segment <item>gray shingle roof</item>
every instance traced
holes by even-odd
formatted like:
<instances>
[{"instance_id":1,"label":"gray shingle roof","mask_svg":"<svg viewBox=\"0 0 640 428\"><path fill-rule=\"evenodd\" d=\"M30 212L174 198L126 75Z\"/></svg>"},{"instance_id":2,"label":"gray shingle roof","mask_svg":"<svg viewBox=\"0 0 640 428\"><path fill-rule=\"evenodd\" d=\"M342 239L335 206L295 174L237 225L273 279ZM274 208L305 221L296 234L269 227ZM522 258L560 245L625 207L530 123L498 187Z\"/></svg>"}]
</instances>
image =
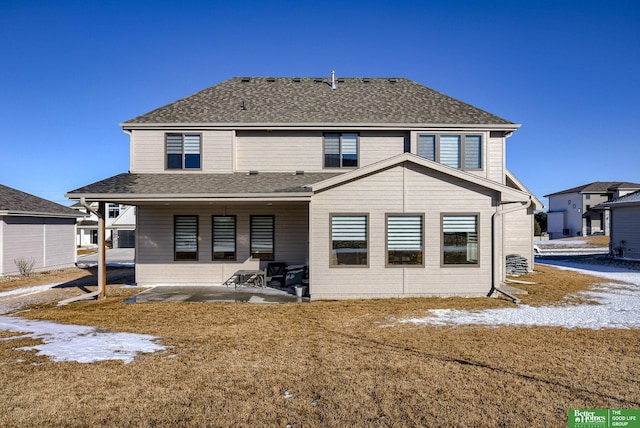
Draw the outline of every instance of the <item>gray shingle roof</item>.
<instances>
[{"instance_id":1,"label":"gray shingle roof","mask_svg":"<svg viewBox=\"0 0 640 428\"><path fill-rule=\"evenodd\" d=\"M298 78L243 78L235 77L216 85L132 119L121 125L126 129L127 125L159 123L202 124L230 123L235 124L318 124L322 123L359 124L458 124L481 125L508 125L512 128L514 123L407 79L372 78L368 79L353 78L337 79L337 88L333 90L328 79Z\"/></svg>"},{"instance_id":2,"label":"gray shingle roof","mask_svg":"<svg viewBox=\"0 0 640 428\"><path fill-rule=\"evenodd\" d=\"M83 195L108 194L135 195L171 195L200 194L204 197L211 195L238 194L256 194L306 192L311 192L303 187L335 176L341 173L306 173L302 175L295 175L291 173L261 173L254 175L238 172L230 174L132 174L126 173L117 175L72 191L66 195L72 198Z\"/></svg>"},{"instance_id":3,"label":"gray shingle roof","mask_svg":"<svg viewBox=\"0 0 640 428\"><path fill-rule=\"evenodd\" d=\"M562 194L569 193L604 193L616 191L618 189L640 189L640 184L636 183L626 182L594 182L591 183L564 190L547 195L545 197Z\"/></svg>"},{"instance_id":4,"label":"gray shingle roof","mask_svg":"<svg viewBox=\"0 0 640 428\"><path fill-rule=\"evenodd\" d=\"M608 202L602 205L610 206L614 205L612 206L627 204L640 204L640 191L635 191L637 192L630 193L612 201Z\"/></svg>"},{"instance_id":5,"label":"gray shingle roof","mask_svg":"<svg viewBox=\"0 0 640 428\"><path fill-rule=\"evenodd\" d=\"M57 215L65 217L78 217L83 215L77 211L70 208L10 187L6 186L0 184L0 211L6 211L10 213L20 213L47 214L53 217Z\"/></svg>"}]
</instances>

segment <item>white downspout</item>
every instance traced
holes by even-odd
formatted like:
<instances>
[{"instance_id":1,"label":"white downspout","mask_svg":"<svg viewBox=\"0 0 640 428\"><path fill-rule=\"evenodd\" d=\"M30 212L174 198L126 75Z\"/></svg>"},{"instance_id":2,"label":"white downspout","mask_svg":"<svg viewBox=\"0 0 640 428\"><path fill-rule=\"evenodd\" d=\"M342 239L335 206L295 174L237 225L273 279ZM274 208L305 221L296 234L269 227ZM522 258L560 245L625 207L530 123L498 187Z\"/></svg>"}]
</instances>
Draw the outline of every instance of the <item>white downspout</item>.
<instances>
[{"instance_id":1,"label":"white downspout","mask_svg":"<svg viewBox=\"0 0 640 428\"><path fill-rule=\"evenodd\" d=\"M531 196L528 201L519 206L508 209L503 209L501 205L492 216L492 230L493 234L492 251L492 284L491 289L487 296L491 296L496 291L504 294L516 303L520 300L500 289L504 281L504 270L502 270L499 281L496 277L498 272L503 264L504 246L504 242L502 223L501 224L500 240L498 240L497 225L497 218L504 215L521 210L528 209L532 203ZM498 246L500 246L501 251L500 258L497 257L496 252Z\"/></svg>"}]
</instances>

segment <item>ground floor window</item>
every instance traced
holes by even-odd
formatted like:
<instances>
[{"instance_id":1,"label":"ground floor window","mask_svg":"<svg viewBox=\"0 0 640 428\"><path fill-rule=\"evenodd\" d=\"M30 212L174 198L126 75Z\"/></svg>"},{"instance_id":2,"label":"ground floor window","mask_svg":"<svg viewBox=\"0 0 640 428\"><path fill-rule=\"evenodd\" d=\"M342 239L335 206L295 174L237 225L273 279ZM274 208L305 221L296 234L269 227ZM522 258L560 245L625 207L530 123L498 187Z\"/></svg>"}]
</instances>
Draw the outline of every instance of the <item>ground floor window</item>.
<instances>
[{"instance_id":1,"label":"ground floor window","mask_svg":"<svg viewBox=\"0 0 640 428\"><path fill-rule=\"evenodd\" d=\"M387 241L387 265L392 266L403 266L410 265L424 266L423 250L424 246L423 235L423 215L387 215L387 227L386 231Z\"/></svg>"},{"instance_id":2,"label":"ground floor window","mask_svg":"<svg viewBox=\"0 0 640 428\"><path fill-rule=\"evenodd\" d=\"M254 258L265 260L274 260L274 215L252 215L250 218L250 236L251 256Z\"/></svg>"},{"instance_id":3,"label":"ground floor window","mask_svg":"<svg viewBox=\"0 0 640 428\"><path fill-rule=\"evenodd\" d=\"M457 215L442 214L442 265L478 265L478 215Z\"/></svg>"},{"instance_id":4,"label":"ground floor window","mask_svg":"<svg viewBox=\"0 0 640 428\"><path fill-rule=\"evenodd\" d=\"M368 215L355 214L353 215L331 215L331 237L332 241L331 258L330 266L368 266Z\"/></svg>"},{"instance_id":5,"label":"ground floor window","mask_svg":"<svg viewBox=\"0 0 640 428\"><path fill-rule=\"evenodd\" d=\"M174 218L174 256L175 260L198 260L198 215L176 215Z\"/></svg>"},{"instance_id":6,"label":"ground floor window","mask_svg":"<svg viewBox=\"0 0 640 428\"><path fill-rule=\"evenodd\" d=\"M213 260L236 260L236 216L213 216L212 221L213 225L212 230L212 240L213 250L212 248Z\"/></svg>"}]
</instances>

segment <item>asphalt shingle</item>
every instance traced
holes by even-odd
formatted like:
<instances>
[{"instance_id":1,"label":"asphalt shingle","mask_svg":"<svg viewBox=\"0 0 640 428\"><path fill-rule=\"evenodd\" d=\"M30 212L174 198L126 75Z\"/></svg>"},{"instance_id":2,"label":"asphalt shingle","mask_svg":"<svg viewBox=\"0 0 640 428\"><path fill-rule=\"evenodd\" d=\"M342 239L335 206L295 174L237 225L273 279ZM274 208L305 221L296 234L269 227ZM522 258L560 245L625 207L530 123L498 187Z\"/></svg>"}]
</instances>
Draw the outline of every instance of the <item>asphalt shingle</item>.
<instances>
[{"instance_id":1,"label":"asphalt shingle","mask_svg":"<svg viewBox=\"0 0 640 428\"><path fill-rule=\"evenodd\" d=\"M66 217L73 216L77 216L83 215L77 211L65 206L10 187L6 186L0 184L0 211L27 213L40 214L45 214L62 215Z\"/></svg>"},{"instance_id":2,"label":"asphalt shingle","mask_svg":"<svg viewBox=\"0 0 640 428\"><path fill-rule=\"evenodd\" d=\"M92 194L159 195L194 194L210 195L231 194L241 194L311 192L303 187L335 176L341 173L308 173L297 175L290 173L259 173L255 175L237 172L230 174L180 174L134 174L126 173L117 175L72 191L68 193L69 197Z\"/></svg>"},{"instance_id":3,"label":"asphalt shingle","mask_svg":"<svg viewBox=\"0 0 640 428\"><path fill-rule=\"evenodd\" d=\"M515 125L509 121L405 78L373 78L369 79L351 78L337 79L336 89L331 89L330 79L298 78L245 78L235 77L125 122L122 126L126 129L127 125L159 123L194 124L297 124L392 124L454 124Z\"/></svg>"}]
</instances>

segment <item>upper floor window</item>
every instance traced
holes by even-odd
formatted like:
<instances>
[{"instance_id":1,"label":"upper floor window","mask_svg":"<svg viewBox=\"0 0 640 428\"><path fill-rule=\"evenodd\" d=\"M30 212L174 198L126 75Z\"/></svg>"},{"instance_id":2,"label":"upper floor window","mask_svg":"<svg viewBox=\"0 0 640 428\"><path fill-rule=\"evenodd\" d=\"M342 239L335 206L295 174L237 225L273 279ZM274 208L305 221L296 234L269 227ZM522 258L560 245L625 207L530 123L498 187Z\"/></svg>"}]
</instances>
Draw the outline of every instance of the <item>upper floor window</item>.
<instances>
[{"instance_id":1,"label":"upper floor window","mask_svg":"<svg viewBox=\"0 0 640 428\"><path fill-rule=\"evenodd\" d=\"M345 133L341 134L335 133L324 135L324 168L358 167L358 134L352 133Z\"/></svg>"},{"instance_id":2,"label":"upper floor window","mask_svg":"<svg viewBox=\"0 0 640 428\"><path fill-rule=\"evenodd\" d=\"M197 169L201 168L201 134L195 134L170 133L166 135L166 155L167 153L166 166L167 169Z\"/></svg>"},{"instance_id":3,"label":"upper floor window","mask_svg":"<svg viewBox=\"0 0 640 428\"><path fill-rule=\"evenodd\" d=\"M480 135L458 135L422 134L418 136L418 155L427 159L441 163L445 165L460 169L469 170L473 170L482 169L482 139Z\"/></svg>"},{"instance_id":4,"label":"upper floor window","mask_svg":"<svg viewBox=\"0 0 640 428\"><path fill-rule=\"evenodd\" d=\"M120 214L120 206L117 204L109 204L108 207L108 217L111 218L115 218L119 216Z\"/></svg>"}]
</instances>

